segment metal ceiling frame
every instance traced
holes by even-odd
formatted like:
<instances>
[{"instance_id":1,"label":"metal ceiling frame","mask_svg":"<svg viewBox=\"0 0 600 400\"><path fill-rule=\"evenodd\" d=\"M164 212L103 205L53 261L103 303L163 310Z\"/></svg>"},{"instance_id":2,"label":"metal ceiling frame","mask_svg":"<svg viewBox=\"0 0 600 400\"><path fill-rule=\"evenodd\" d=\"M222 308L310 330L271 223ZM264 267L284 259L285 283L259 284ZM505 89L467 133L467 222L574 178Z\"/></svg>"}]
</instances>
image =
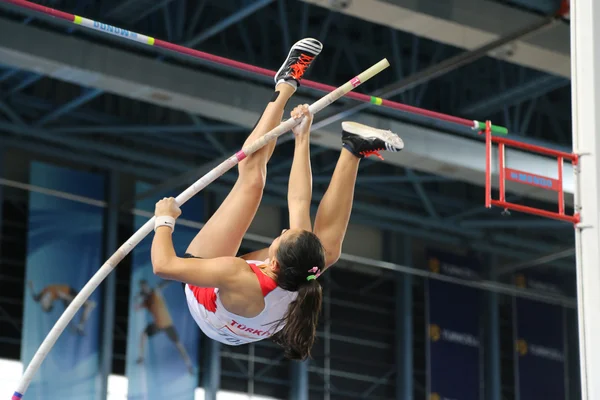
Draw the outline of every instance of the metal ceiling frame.
<instances>
[{"instance_id":1,"label":"metal ceiling frame","mask_svg":"<svg viewBox=\"0 0 600 400\"><path fill-rule=\"evenodd\" d=\"M137 160L145 166L141 169L133 168L147 177L154 173L145 170L153 164L145 157L105 145L96 148L82 138L73 139L68 133L76 130L81 134L99 132L121 135L126 134L132 135L132 141L145 142L134 134L136 130L143 129L145 134L156 133L186 134L193 131L203 133L213 146L223 155L228 151L210 132L223 131L234 131L240 129L234 126L227 126L223 124L202 126L197 116L189 115L194 124L187 126L143 126L119 125L95 127L91 126L73 126L51 130L56 133L67 134L64 138L49 138L44 131L25 126L21 117L5 103L0 103L0 108L16 125L0 124L6 130L21 135L35 137L61 145L111 156L119 154L124 158ZM359 178L358 189L364 184L365 189L375 182L406 182L412 185L414 193L421 202L424 210L429 217L398 213L392 215L390 220L409 222L430 227L440 228L453 234L468 235L469 231L462 228L479 226L492 227L495 220L469 221L459 222L460 218L441 217L435 205L443 201L433 201L432 194L428 193L422 184L433 181L443 181L448 179L426 176L421 178L418 174L407 168L406 177L397 177L372 175ZM101 95L98 90L84 90L81 96L75 98L37 120L38 124L43 125L64 116L76 113L77 108ZM197 177L198 167L187 166L175 160L161 159L161 168L166 166L174 170L182 170L193 171L172 181L176 185L189 181L191 176ZM42 76L28 75L6 97L14 96L26 87L33 85ZM518 227L536 229L550 224L526 220L519 220L509 224L504 222L505 227ZM240 21L260 8L253 2L244 9L231 15L231 18ZM308 8L304 3L302 19L303 31L307 22ZM276 183L269 185L269 190L283 194L282 187ZM10 69L0 76L5 79L9 79L18 73ZM282 32L289 30L288 22L285 18L280 21ZM315 183L326 182L327 176L315 175ZM417 52L413 52L411 65L416 72L416 56ZM283 171L289 160L273 166ZM208 161L202 170L207 170L215 161ZM439 239L448 242L457 242L441 235ZM476 215L476 213L463 212L463 217ZM279 17L286 14L281 12L282 6L278 4ZM451 222L460 224L455 228L447 225ZM366 212L370 206L366 203L361 211ZM396 226L396 222L382 224L388 226ZM512 241L517 247L524 247L517 241ZM222 31L213 28L214 36ZM424 230L422 236L434 234ZM426 80L427 76L421 71L420 76ZM272 2L262 2L262 8ZM226 29L229 25L221 24L222 29ZM323 27L323 36L329 31ZM78 115L89 116L87 111ZM362 212L357 215L364 220L369 219L361 216ZM168 13L168 8L164 8L162 13ZM181 13L172 13L177 14L174 18L181 17ZM315 151L312 156L318 156L319 151ZM4 143L15 142L12 138ZM332 169L333 163L324 170ZM157 188L164 191L165 185ZM411 229L400 229L405 233ZM473 233L480 236L483 232ZM512 242L505 237L505 242ZM321 148L320 152L327 151ZM37 145L38 149L44 148ZM154 177L161 176L157 173ZM381 219L383 214L378 214ZM382 193L386 192L382 187ZM359 203L359 208L363 206Z\"/></svg>"}]
</instances>

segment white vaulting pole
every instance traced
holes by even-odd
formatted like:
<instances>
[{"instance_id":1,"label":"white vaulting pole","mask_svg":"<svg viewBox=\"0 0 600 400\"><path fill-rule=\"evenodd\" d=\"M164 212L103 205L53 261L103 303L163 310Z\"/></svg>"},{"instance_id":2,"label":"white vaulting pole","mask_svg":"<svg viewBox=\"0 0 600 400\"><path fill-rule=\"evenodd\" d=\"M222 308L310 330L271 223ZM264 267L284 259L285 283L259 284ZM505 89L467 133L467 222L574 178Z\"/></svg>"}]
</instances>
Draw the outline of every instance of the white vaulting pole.
<instances>
[{"instance_id":1,"label":"white vaulting pole","mask_svg":"<svg viewBox=\"0 0 600 400\"><path fill-rule=\"evenodd\" d=\"M100 284L112 271L154 228L154 216L128 239L102 266L82 289L67 308L55 324L42 343L29 364L19 383L11 400L18 400L22 398L35 374L58 338L83 304ZM202 177L178 196L176 200L178 204L182 205L212 182L236 165L241 161L281 135L289 131L301 122L301 120L288 119L263 136L239 151ZM315 114L385 69L390 65L387 59L383 59L354 78L309 106L310 111Z\"/></svg>"},{"instance_id":2,"label":"white vaulting pole","mask_svg":"<svg viewBox=\"0 0 600 400\"><path fill-rule=\"evenodd\" d=\"M576 228L576 246L578 313L581 383L582 400L600 400L600 341L598 337L600 330L600 215L599 211L600 193L600 27L600 2L596 0L571 0L571 51L573 147L575 153L580 155L580 162L576 170L575 204L580 207L581 222Z\"/></svg>"}]
</instances>

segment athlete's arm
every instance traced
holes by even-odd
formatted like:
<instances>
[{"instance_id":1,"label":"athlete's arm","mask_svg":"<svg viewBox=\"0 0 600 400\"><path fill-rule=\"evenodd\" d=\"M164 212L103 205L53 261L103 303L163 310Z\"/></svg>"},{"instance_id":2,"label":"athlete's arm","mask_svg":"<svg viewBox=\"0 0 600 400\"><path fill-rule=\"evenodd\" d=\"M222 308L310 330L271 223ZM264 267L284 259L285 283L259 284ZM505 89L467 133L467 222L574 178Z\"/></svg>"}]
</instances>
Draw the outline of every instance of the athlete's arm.
<instances>
[{"instance_id":1,"label":"athlete's arm","mask_svg":"<svg viewBox=\"0 0 600 400\"><path fill-rule=\"evenodd\" d=\"M225 257L210 259L181 258L176 255L172 239L172 228L168 226L160 226L156 230L152 244L151 253L151 259L154 273L164 279L174 280L202 287L231 288L247 275L238 273L249 270L247 264L244 260L234 257ZM173 197L159 201L156 205L155 216L168 216L175 218L182 214Z\"/></svg>"},{"instance_id":2,"label":"athlete's arm","mask_svg":"<svg viewBox=\"0 0 600 400\"><path fill-rule=\"evenodd\" d=\"M297 228L312 231L312 225L310 217L310 210L312 194L312 175L310 159L310 131L313 117L308 108L308 105L303 105L295 108L292 112L292 118L300 118L304 117L303 121L293 130L295 137L295 148L293 161L290 173L288 189L288 204L290 228Z\"/></svg>"},{"instance_id":3,"label":"athlete's arm","mask_svg":"<svg viewBox=\"0 0 600 400\"><path fill-rule=\"evenodd\" d=\"M213 287L222 289L231 288L237 284L239 284L241 272L248 269L248 265L244 260L234 257L224 257L209 259L183 258L177 257L173 246L172 237L172 230L168 227L164 226L158 228L154 236L151 252L153 271L156 275L163 279L174 280L201 287Z\"/></svg>"}]
</instances>

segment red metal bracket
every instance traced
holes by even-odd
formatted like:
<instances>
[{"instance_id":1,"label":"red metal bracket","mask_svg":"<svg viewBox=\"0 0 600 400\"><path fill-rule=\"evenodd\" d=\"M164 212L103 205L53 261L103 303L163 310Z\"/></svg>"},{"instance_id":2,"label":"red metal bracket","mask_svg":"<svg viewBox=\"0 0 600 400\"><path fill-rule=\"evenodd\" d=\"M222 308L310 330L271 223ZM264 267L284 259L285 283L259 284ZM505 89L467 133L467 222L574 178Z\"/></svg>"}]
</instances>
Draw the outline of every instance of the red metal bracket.
<instances>
[{"instance_id":1,"label":"red metal bracket","mask_svg":"<svg viewBox=\"0 0 600 400\"><path fill-rule=\"evenodd\" d=\"M563 165L565 160L570 161L574 166L578 164L578 155L554 150L492 135L491 122L486 120L485 136L486 140L486 177L485 188L486 192L485 201L486 209L495 206L521 212L532 214L576 224L580 222L580 217L578 213L572 216L565 214L563 179ZM558 170L558 179L551 178L505 167L505 146L523 149L535 153L556 157ZM506 180L558 192L558 213L517 204L506 201L505 190L505 184ZM499 200L492 199L491 187L492 183L492 147L494 143L498 144L499 180Z\"/></svg>"}]
</instances>

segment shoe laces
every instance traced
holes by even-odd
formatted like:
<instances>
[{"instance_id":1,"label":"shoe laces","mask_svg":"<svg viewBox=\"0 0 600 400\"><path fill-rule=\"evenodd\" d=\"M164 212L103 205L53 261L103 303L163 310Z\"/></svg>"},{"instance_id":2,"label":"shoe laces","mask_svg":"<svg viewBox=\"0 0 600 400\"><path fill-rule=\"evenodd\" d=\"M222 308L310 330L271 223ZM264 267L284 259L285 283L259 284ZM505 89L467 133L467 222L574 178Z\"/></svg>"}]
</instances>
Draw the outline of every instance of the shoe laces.
<instances>
[{"instance_id":1,"label":"shoe laces","mask_svg":"<svg viewBox=\"0 0 600 400\"><path fill-rule=\"evenodd\" d=\"M380 148L376 149L370 150L360 152L361 155L366 158L372 155L374 155L378 157L379 159L384 160L384 159L379 152L384 150L386 149Z\"/></svg>"},{"instance_id":2,"label":"shoe laces","mask_svg":"<svg viewBox=\"0 0 600 400\"><path fill-rule=\"evenodd\" d=\"M296 62L290 66L292 71L290 75L297 80L301 79L303 75L306 70L310 65L314 57L309 55L301 54Z\"/></svg>"}]
</instances>

